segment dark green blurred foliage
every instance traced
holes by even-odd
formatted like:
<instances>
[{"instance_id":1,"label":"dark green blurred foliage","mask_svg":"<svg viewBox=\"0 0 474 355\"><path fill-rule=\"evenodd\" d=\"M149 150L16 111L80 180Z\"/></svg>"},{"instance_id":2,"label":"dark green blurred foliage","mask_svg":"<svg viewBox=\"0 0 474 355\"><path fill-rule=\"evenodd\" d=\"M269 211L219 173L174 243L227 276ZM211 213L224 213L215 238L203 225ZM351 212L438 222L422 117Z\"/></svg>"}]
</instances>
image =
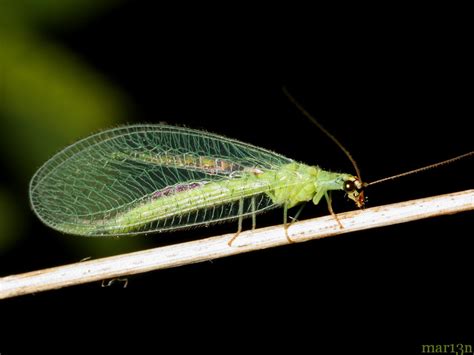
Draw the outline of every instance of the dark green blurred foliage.
<instances>
[{"instance_id":1,"label":"dark green blurred foliage","mask_svg":"<svg viewBox=\"0 0 474 355\"><path fill-rule=\"evenodd\" d=\"M21 240L21 232L32 218L27 199L28 181L36 169L53 154L75 140L97 131L120 123L127 115L127 99L119 90L62 44L52 38L54 34L72 30L77 26L86 26L87 20L116 6L120 0L33 0L25 1L3 0L0 13L0 116L1 122L0 139L2 174L0 190L0 255L13 245L15 240Z\"/></svg>"},{"instance_id":2,"label":"dark green blurred foliage","mask_svg":"<svg viewBox=\"0 0 474 355\"><path fill-rule=\"evenodd\" d=\"M24 0L20 1L8 0L2 0L2 10L0 16L0 20L12 29L39 30L45 27L52 26L58 28L62 28L72 26L87 21L87 19L101 11L105 11L109 8L121 2L120 0Z\"/></svg>"}]
</instances>

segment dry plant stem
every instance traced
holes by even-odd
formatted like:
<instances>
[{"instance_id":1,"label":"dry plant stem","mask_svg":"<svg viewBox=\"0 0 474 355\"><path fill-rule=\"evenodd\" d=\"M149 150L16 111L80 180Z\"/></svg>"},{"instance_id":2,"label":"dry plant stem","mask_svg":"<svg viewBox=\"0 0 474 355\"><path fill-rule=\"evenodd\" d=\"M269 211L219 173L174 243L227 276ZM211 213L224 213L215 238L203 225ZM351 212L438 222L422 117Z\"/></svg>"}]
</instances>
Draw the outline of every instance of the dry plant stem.
<instances>
[{"instance_id":1,"label":"dry plant stem","mask_svg":"<svg viewBox=\"0 0 474 355\"><path fill-rule=\"evenodd\" d=\"M235 234L228 234L190 242L147 250L100 259L87 261L0 278L0 299L96 281L200 262L266 248L289 244L282 225L242 232L230 247L228 243ZM343 234L350 232L412 221L420 219L465 211L474 209L474 189L465 191L377 207L338 214L338 217L344 228L339 228L337 221L331 216L312 219L292 224L288 230L292 242L300 242Z\"/></svg>"}]
</instances>

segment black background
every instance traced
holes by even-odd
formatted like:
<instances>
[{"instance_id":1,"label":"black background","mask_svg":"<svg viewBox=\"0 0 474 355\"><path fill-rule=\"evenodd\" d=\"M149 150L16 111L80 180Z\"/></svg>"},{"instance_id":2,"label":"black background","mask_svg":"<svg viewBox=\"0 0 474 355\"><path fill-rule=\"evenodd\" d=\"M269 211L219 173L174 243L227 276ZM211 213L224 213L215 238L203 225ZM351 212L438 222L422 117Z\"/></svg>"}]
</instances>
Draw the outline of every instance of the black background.
<instances>
[{"instance_id":1,"label":"black background","mask_svg":"<svg viewBox=\"0 0 474 355\"><path fill-rule=\"evenodd\" d=\"M472 60L463 21L439 9L385 9L372 16L373 9L312 9L308 7L204 7L200 4L171 7L142 2L130 2L75 29L49 34L73 50L132 97L137 113L129 122L164 122L204 129L270 149L294 159L333 170L353 172L343 153L297 111L280 90L284 84L302 104L347 146L360 165L363 177L368 181L439 161L472 150L471 107ZM106 289L95 283L1 301L2 338L21 333L42 349L56 349L57 337L65 338L71 348L88 345L93 338L109 349L127 344L137 348L146 345L159 354L169 345L175 350L212 351L275 351L288 344L294 352L304 348L311 353L386 353L393 349L405 353L419 353L421 344L472 342L472 212L468 212L227 258L205 263L130 277L127 289L115 285ZM472 160L468 160L371 188L368 192L370 206L472 188ZM32 226L36 236L29 246L3 262L7 275L76 261L61 255L60 245L54 243L55 234L36 220ZM229 232L235 225L222 225L148 240L150 247ZM258 218L259 226L281 222L280 210ZM342 195L334 197L336 211L354 208ZM327 214L325 205L305 209L305 217Z\"/></svg>"}]
</instances>

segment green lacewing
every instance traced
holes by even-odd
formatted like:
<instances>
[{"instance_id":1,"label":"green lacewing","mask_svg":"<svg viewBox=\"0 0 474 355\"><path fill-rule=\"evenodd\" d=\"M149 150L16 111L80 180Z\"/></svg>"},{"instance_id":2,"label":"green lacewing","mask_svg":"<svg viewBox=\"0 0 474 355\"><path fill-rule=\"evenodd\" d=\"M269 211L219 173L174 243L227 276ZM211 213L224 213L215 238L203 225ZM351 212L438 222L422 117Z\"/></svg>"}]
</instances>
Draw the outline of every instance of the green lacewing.
<instances>
[{"instance_id":1,"label":"green lacewing","mask_svg":"<svg viewBox=\"0 0 474 355\"><path fill-rule=\"evenodd\" d=\"M284 208L284 218L286 223L287 209L308 201L318 204L324 196L330 208L330 198L328 193L332 190L342 190L360 207L364 205L363 184L358 176L327 171L315 166L306 165L268 150L218 135L192 129L159 124L153 125L138 124L110 129L81 140L56 154L37 171L30 182L30 199L33 210L46 225L64 233L85 236L116 236L141 234L186 228L229 220L238 220L240 233L243 218L252 217L255 228L255 214L280 206Z\"/></svg>"}]
</instances>

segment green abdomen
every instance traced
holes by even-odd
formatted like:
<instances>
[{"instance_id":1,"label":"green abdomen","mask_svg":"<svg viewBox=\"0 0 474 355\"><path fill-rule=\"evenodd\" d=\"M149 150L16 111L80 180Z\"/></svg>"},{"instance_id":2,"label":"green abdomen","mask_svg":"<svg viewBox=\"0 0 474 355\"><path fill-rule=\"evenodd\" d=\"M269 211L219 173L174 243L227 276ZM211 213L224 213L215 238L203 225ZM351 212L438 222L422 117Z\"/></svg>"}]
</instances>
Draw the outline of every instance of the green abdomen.
<instances>
[{"instance_id":1,"label":"green abdomen","mask_svg":"<svg viewBox=\"0 0 474 355\"><path fill-rule=\"evenodd\" d=\"M295 163L280 166L280 169L246 173L238 177L212 182L192 182L187 185L181 185L157 192L128 207L125 211L101 218L93 215L91 219L79 218L72 223L62 225L57 228L67 233L91 236L140 234L147 230L164 231L174 229L184 228L248 216L287 203L289 208L300 202L310 200L314 192L314 176L318 172L317 168Z\"/></svg>"}]
</instances>

